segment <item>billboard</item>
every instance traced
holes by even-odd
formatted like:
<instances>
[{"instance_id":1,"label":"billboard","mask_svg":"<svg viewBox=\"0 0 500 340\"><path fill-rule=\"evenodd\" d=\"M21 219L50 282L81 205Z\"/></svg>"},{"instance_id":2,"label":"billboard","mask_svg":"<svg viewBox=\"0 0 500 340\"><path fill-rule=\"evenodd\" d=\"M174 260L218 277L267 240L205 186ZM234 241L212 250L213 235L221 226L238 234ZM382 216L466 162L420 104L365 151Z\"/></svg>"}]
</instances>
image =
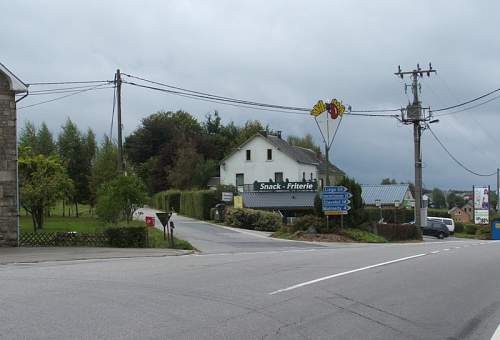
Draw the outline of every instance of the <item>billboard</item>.
<instances>
[{"instance_id":1,"label":"billboard","mask_svg":"<svg viewBox=\"0 0 500 340\"><path fill-rule=\"evenodd\" d=\"M473 186L474 216L474 224L489 224L489 194L490 190L489 186Z\"/></svg>"}]
</instances>

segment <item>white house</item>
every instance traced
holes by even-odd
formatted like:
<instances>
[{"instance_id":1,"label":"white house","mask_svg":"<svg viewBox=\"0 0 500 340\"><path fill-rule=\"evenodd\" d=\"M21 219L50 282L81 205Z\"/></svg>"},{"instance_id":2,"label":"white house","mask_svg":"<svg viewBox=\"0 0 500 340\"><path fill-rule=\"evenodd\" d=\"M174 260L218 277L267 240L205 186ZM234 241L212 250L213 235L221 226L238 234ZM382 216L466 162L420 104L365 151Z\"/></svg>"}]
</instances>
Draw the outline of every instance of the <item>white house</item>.
<instances>
[{"instance_id":1,"label":"white house","mask_svg":"<svg viewBox=\"0 0 500 340\"><path fill-rule=\"evenodd\" d=\"M280 132L274 134L262 132L251 137L220 162L220 183L224 185L234 185L241 191L251 191L254 182L293 182L316 181L321 185L326 177L326 161L312 150L292 145L282 139ZM330 163L329 171L331 183L336 183L344 173Z\"/></svg>"}]
</instances>

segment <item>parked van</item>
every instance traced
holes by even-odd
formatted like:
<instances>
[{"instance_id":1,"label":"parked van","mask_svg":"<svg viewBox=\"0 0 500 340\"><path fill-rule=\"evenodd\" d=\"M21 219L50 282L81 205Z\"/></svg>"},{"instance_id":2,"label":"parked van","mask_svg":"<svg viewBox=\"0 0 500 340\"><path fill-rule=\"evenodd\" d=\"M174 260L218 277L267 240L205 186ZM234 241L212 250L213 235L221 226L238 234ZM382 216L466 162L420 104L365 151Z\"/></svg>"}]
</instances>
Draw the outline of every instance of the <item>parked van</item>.
<instances>
[{"instance_id":1,"label":"parked van","mask_svg":"<svg viewBox=\"0 0 500 340\"><path fill-rule=\"evenodd\" d=\"M434 217L432 217L428 216L428 220L435 220L440 221L446 224L447 227L450 232L450 234L452 234L454 233L455 225L454 220L450 218Z\"/></svg>"}]
</instances>

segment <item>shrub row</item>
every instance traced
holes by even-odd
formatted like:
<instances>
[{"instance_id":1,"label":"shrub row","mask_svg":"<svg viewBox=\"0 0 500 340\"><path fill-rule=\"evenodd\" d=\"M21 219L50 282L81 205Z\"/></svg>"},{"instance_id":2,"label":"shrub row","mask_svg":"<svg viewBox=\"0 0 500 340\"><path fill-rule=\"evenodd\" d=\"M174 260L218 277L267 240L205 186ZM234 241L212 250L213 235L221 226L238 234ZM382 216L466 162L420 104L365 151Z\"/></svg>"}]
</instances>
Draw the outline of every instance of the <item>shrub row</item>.
<instances>
[{"instance_id":1,"label":"shrub row","mask_svg":"<svg viewBox=\"0 0 500 340\"><path fill-rule=\"evenodd\" d=\"M111 227L104 230L104 233L108 239L108 243L110 247L133 248L141 248L148 247L148 232L147 227Z\"/></svg>"},{"instance_id":2,"label":"shrub row","mask_svg":"<svg viewBox=\"0 0 500 340\"><path fill-rule=\"evenodd\" d=\"M368 215L369 221L375 222L380 220L381 210L382 210L382 216L385 222L390 223L395 223L396 217L398 223L408 223L414 220L414 209L399 208L401 209L391 208L387 208L365 207L365 211ZM436 209L428 209L428 216L450 218L450 216L446 210Z\"/></svg>"},{"instance_id":3,"label":"shrub row","mask_svg":"<svg viewBox=\"0 0 500 340\"><path fill-rule=\"evenodd\" d=\"M173 210L179 213L180 209L180 203L181 191L175 190L167 190L169 191L164 191L157 193L153 196L153 206L158 209L169 212Z\"/></svg>"},{"instance_id":4,"label":"shrub row","mask_svg":"<svg viewBox=\"0 0 500 340\"><path fill-rule=\"evenodd\" d=\"M410 224L391 224L376 224L375 233L380 236L384 237L386 240L391 241L414 240L421 240L422 236L420 228L414 225Z\"/></svg>"},{"instance_id":5,"label":"shrub row","mask_svg":"<svg viewBox=\"0 0 500 340\"><path fill-rule=\"evenodd\" d=\"M282 227L282 219L280 215L275 213L264 211L249 209L239 209L229 208L226 213L225 218L225 222L226 224L234 227L255 230L264 231L276 231Z\"/></svg>"},{"instance_id":6,"label":"shrub row","mask_svg":"<svg viewBox=\"0 0 500 340\"><path fill-rule=\"evenodd\" d=\"M210 219L210 208L214 207L218 201L216 192L212 190L204 190L202 191L184 191L180 193L180 206L178 211L183 215L194 218L202 220L206 220Z\"/></svg>"}]
</instances>

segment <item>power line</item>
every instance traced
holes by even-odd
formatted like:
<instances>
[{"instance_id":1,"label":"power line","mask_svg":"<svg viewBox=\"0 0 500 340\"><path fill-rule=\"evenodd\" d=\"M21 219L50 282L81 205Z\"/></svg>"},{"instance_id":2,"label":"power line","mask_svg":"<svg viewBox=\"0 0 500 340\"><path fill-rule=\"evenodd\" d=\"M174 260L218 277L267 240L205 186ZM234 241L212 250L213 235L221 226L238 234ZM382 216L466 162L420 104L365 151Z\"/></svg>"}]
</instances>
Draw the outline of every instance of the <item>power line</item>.
<instances>
[{"instance_id":1,"label":"power line","mask_svg":"<svg viewBox=\"0 0 500 340\"><path fill-rule=\"evenodd\" d=\"M92 80L90 81L72 81L52 82L38 82L30 83L26 84L29 86L42 85L56 85L75 84L90 84L95 83L93 84L100 83L110 83L114 81L104 80Z\"/></svg>"},{"instance_id":2,"label":"power line","mask_svg":"<svg viewBox=\"0 0 500 340\"><path fill-rule=\"evenodd\" d=\"M77 90L86 88L90 88L94 86L95 85L83 85L81 86L60 87L37 90L30 91L30 94L39 93L55 92L64 90Z\"/></svg>"},{"instance_id":3,"label":"power line","mask_svg":"<svg viewBox=\"0 0 500 340\"><path fill-rule=\"evenodd\" d=\"M433 110L431 111L434 112L438 112L448 110L466 105L479 100L499 91L500 91L500 87L496 89L491 91L487 93L475 98L462 103L446 107Z\"/></svg>"},{"instance_id":4,"label":"power line","mask_svg":"<svg viewBox=\"0 0 500 340\"><path fill-rule=\"evenodd\" d=\"M309 112L311 108L280 105L252 101L217 95L206 92L197 91L184 88L148 79L141 77L123 73L126 77L137 79L149 83L165 87L174 90L167 90L172 94L183 94L192 96L197 98L201 98L215 100L220 103L221 101L241 104L283 110L305 112ZM394 112L398 112L401 110L399 109L385 109L363 110L350 110L349 113L373 113ZM128 83L146 87L146 85L140 85L136 83L126 82ZM155 86L154 89L159 90ZM152 86L147 88L153 88Z\"/></svg>"},{"instance_id":5,"label":"power line","mask_svg":"<svg viewBox=\"0 0 500 340\"><path fill-rule=\"evenodd\" d=\"M430 126L431 125L427 124L426 128L430 131L434 138L447 154L461 167L468 172L477 176L484 177L489 177L495 175L496 175L496 171L490 174L483 174L476 172L472 170L467 167L452 154L441 141L430 127Z\"/></svg>"},{"instance_id":6,"label":"power line","mask_svg":"<svg viewBox=\"0 0 500 340\"><path fill-rule=\"evenodd\" d=\"M39 91L29 92L29 96L50 95L66 93L76 93L81 91L79 90L56 90L58 91L44 92L37 92ZM108 86L106 87L102 87L94 89L95 90L100 90L112 88L115 86ZM86 89L92 89L92 87L83 87Z\"/></svg>"},{"instance_id":7,"label":"power line","mask_svg":"<svg viewBox=\"0 0 500 340\"><path fill-rule=\"evenodd\" d=\"M435 115L437 117L441 117L455 114L470 110L481 106L491 102L500 98L500 94L499 96L496 96L481 103L455 111L447 112Z\"/></svg>"},{"instance_id":8,"label":"power line","mask_svg":"<svg viewBox=\"0 0 500 340\"><path fill-rule=\"evenodd\" d=\"M110 141L112 141L113 126L114 122L115 107L116 103L116 84L114 87L113 96L112 113L110 128Z\"/></svg>"},{"instance_id":9,"label":"power line","mask_svg":"<svg viewBox=\"0 0 500 340\"><path fill-rule=\"evenodd\" d=\"M52 99L39 102L21 107L17 108L19 110L44 104L47 103L52 102L66 98L72 96L83 93L89 91L97 89L103 86L107 85L107 83L102 83L104 84L100 84L88 89L85 89L72 93L63 96L57 97Z\"/></svg>"}]
</instances>

